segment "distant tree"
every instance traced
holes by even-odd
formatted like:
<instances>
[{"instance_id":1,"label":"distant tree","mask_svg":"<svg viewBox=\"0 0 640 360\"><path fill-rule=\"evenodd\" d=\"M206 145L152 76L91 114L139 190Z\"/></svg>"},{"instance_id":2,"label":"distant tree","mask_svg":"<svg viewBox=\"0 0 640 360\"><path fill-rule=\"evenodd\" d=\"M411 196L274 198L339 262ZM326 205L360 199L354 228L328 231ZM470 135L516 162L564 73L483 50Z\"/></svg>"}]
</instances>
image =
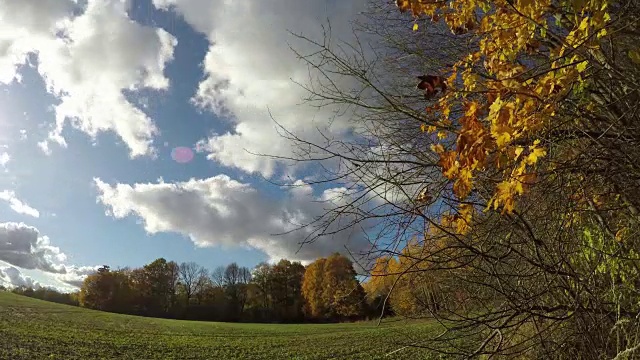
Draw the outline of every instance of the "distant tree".
<instances>
[{"instance_id":1,"label":"distant tree","mask_svg":"<svg viewBox=\"0 0 640 360\"><path fill-rule=\"evenodd\" d=\"M394 285L394 279L391 268L395 265L396 259L389 256L383 256L378 258L377 258L373 267L370 272L370 277L363 285L366 295L367 302L372 315L376 316L393 314L389 299L391 295L391 291Z\"/></svg>"},{"instance_id":2,"label":"distant tree","mask_svg":"<svg viewBox=\"0 0 640 360\"><path fill-rule=\"evenodd\" d=\"M212 271L211 275L211 279L215 285L222 288L225 284L225 267L223 266L218 266Z\"/></svg>"},{"instance_id":3,"label":"distant tree","mask_svg":"<svg viewBox=\"0 0 640 360\"><path fill-rule=\"evenodd\" d=\"M208 271L194 262L182 262L178 268L178 280L184 292L187 307L192 298L201 291L208 279Z\"/></svg>"},{"instance_id":4,"label":"distant tree","mask_svg":"<svg viewBox=\"0 0 640 360\"><path fill-rule=\"evenodd\" d=\"M255 297L260 299L260 306L264 309L271 309L271 303L270 299L272 283L272 266L269 264L264 262L257 265L254 269L252 276L252 281L255 285L258 293Z\"/></svg>"},{"instance_id":5,"label":"distant tree","mask_svg":"<svg viewBox=\"0 0 640 360\"><path fill-rule=\"evenodd\" d=\"M83 283L78 299L81 306L104 311L119 312L126 312L130 309L130 305L132 296L132 290L128 275L123 271L112 271L108 268L100 268L104 271L99 271L86 277Z\"/></svg>"},{"instance_id":6,"label":"distant tree","mask_svg":"<svg viewBox=\"0 0 640 360\"><path fill-rule=\"evenodd\" d=\"M329 310L328 317L337 318L350 318L359 316L363 314L364 296L364 292L357 278L352 262L345 256L336 253L328 257L324 267L323 282L323 298L326 303Z\"/></svg>"},{"instance_id":7,"label":"distant tree","mask_svg":"<svg viewBox=\"0 0 640 360\"><path fill-rule=\"evenodd\" d=\"M326 312L327 305L323 298L323 276L326 258L321 258L316 260L307 266L305 272L303 279L302 292L305 302L305 312L308 318L322 318Z\"/></svg>"},{"instance_id":8,"label":"distant tree","mask_svg":"<svg viewBox=\"0 0 640 360\"><path fill-rule=\"evenodd\" d=\"M364 292L356 277L356 273L350 260L342 255L336 253L327 258L318 259L306 268L302 289L306 305L306 312L311 318L329 320L338 320L346 318L354 318L364 315Z\"/></svg>"},{"instance_id":9,"label":"distant tree","mask_svg":"<svg viewBox=\"0 0 640 360\"><path fill-rule=\"evenodd\" d=\"M176 304L176 293L179 274L178 273L178 265L174 262L168 262L163 258L159 258L139 269L135 269L128 272L134 291L133 299L131 303L136 312L143 315L158 316L166 316L172 314Z\"/></svg>"},{"instance_id":10,"label":"distant tree","mask_svg":"<svg viewBox=\"0 0 640 360\"><path fill-rule=\"evenodd\" d=\"M247 285L251 279L251 273L248 268L239 266L235 262L230 264L225 268L222 281L227 299L228 314L231 320L239 320L241 317L247 301Z\"/></svg>"},{"instance_id":11,"label":"distant tree","mask_svg":"<svg viewBox=\"0 0 640 360\"><path fill-rule=\"evenodd\" d=\"M305 271L304 266L300 263L283 259L271 268L271 285L270 292L274 308L277 310L277 316L281 319L287 321L292 321L300 319L303 314L303 310L304 300L302 296L302 281Z\"/></svg>"}]
</instances>

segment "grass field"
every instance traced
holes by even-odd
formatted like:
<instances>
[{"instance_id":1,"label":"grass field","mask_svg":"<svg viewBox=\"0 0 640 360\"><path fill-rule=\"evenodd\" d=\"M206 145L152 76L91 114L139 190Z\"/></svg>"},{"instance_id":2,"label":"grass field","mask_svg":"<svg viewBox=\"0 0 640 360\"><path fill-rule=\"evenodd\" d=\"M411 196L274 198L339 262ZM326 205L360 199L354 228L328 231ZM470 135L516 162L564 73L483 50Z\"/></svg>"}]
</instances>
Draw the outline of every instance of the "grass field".
<instances>
[{"instance_id":1,"label":"grass field","mask_svg":"<svg viewBox=\"0 0 640 360\"><path fill-rule=\"evenodd\" d=\"M436 331L436 325L432 323L418 323L408 324L398 321L377 325L371 322L348 324L303 324L297 325L218 323L198 322L148 318L107 313L51 303L0 291L0 359L219 359L434 359L438 357L418 348L408 347L395 352L389 356L385 355Z\"/></svg>"}]
</instances>

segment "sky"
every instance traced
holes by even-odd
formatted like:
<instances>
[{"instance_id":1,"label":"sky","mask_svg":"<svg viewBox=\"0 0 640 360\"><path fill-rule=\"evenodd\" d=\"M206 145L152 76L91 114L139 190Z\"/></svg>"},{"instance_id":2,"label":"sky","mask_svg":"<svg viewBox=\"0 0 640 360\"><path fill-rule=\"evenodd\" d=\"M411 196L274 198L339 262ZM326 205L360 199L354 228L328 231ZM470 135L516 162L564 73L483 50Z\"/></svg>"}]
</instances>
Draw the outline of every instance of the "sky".
<instances>
[{"instance_id":1,"label":"sky","mask_svg":"<svg viewBox=\"0 0 640 360\"><path fill-rule=\"evenodd\" d=\"M320 140L317 129L337 138L349 136L348 113L337 117L331 107L317 108L301 101L307 94L300 85L309 81L309 69L295 55L291 47L303 53L312 51L310 45L291 34L300 34L322 40L322 26L329 19L334 37L349 39L352 19L365 8L365 1L305 0L39 0L4 0L0 2L0 286L50 286L69 291L99 265L139 267L160 257L179 262L194 261L210 269L233 262L251 267L260 262L285 258L307 262L336 251L358 251L367 247L366 235L354 229L299 247L309 230L293 231L341 200L345 189L338 184L310 185L307 180L317 175L318 169L257 154L268 154L286 158L294 155L295 148L278 134L274 120L289 130L311 141Z\"/></svg>"}]
</instances>

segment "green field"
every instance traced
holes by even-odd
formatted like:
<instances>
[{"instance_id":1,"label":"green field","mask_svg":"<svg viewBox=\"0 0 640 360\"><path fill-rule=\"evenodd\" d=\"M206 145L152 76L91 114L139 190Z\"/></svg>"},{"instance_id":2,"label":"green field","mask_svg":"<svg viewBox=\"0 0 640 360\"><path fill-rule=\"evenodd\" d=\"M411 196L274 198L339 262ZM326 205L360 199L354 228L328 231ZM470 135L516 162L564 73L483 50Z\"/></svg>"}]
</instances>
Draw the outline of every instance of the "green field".
<instances>
[{"instance_id":1,"label":"green field","mask_svg":"<svg viewBox=\"0 0 640 360\"><path fill-rule=\"evenodd\" d=\"M213 323L148 318L107 313L42 301L0 291L0 359L249 359L429 359L438 357L418 348L407 347L388 356L387 354L436 331L436 325L432 323L417 323L409 324L399 321L384 323L379 326L371 322L348 324L299 324L293 325L265 324Z\"/></svg>"}]
</instances>

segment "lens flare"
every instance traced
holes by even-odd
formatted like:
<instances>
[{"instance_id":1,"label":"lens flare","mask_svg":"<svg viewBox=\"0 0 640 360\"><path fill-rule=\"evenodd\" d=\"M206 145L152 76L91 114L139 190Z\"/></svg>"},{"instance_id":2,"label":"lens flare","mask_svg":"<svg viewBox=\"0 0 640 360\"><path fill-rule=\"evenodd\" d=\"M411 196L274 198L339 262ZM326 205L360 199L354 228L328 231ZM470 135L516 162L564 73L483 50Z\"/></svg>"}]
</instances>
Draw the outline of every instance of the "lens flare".
<instances>
[{"instance_id":1,"label":"lens flare","mask_svg":"<svg viewBox=\"0 0 640 360\"><path fill-rule=\"evenodd\" d=\"M177 147L172 150L171 155L172 159L175 161L179 163L187 163L191 161L193 159L194 155L193 151L190 148L186 147Z\"/></svg>"}]
</instances>

